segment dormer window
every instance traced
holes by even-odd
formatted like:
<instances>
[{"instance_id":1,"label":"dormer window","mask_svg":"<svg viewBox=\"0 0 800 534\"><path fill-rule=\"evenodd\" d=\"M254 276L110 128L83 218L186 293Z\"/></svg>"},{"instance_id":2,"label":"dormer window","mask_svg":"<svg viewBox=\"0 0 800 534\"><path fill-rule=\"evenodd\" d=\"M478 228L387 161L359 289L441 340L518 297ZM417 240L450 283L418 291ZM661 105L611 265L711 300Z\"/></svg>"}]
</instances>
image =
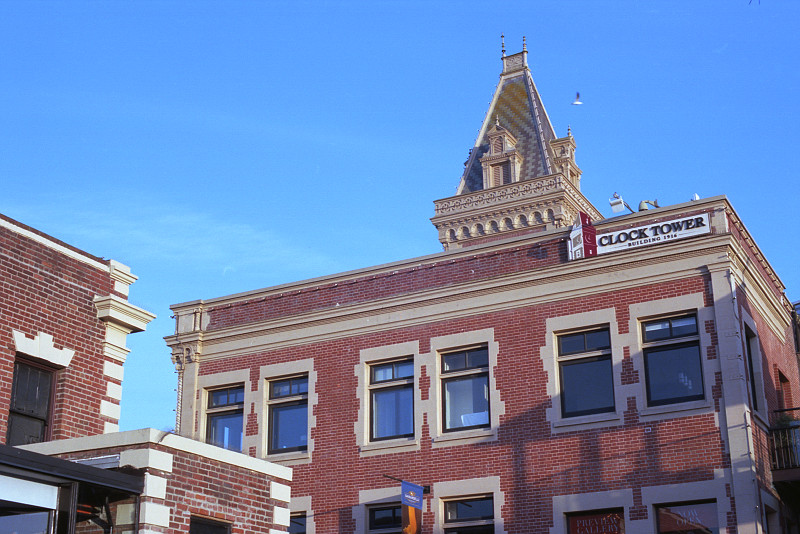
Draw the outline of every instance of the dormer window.
<instances>
[{"instance_id":1,"label":"dormer window","mask_svg":"<svg viewBox=\"0 0 800 534\"><path fill-rule=\"evenodd\" d=\"M489 139L489 152L480 159L483 169L484 189L492 188L510 184L519 180L520 169L522 161L521 155L516 149L517 140L510 132L501 126L498 119L495 124L487 134Z\"/></svg>"}]
</instances>

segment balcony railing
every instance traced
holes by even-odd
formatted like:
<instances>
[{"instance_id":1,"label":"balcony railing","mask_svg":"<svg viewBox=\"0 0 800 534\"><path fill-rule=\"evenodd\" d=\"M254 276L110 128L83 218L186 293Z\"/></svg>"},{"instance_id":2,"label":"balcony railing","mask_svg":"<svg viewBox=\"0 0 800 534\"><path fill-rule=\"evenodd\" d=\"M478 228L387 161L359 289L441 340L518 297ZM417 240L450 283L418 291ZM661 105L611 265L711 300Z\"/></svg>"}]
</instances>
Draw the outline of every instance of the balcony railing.
<instances>
[{"instance_id":1,"label":"balcony railing","mask_svg":"<svg viewBox=\"0 0 800 534\"><path fill-rule=\"evenodd\" d=\"M793 419L796 415L800 415L800 407L773 411L772 424L769 436L772 470L800 469L800 420Z\"/></svg>"}]
</instances>

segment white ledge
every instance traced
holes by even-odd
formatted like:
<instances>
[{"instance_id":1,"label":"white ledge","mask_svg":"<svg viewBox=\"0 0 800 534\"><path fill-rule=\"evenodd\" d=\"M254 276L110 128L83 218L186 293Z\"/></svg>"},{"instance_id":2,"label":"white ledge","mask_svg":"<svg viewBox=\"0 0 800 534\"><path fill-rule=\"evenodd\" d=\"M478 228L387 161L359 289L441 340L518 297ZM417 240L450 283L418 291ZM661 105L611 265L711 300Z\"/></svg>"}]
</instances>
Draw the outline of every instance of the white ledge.
<instances>
[{"instance_id":1,"label":"white ledge","mask_svg":"<svg viewBox=\"0 0 800 534\"><path fill-rule=\"evenodd\" d=\"M103 321L111 323L124 328L132 332L139 332L145 330L146 325L156 317L155 315L142 309L115 295L104 296L106 297L95 296L94 301L97 310L98 318Z\"/></svg>"}]
</instances>

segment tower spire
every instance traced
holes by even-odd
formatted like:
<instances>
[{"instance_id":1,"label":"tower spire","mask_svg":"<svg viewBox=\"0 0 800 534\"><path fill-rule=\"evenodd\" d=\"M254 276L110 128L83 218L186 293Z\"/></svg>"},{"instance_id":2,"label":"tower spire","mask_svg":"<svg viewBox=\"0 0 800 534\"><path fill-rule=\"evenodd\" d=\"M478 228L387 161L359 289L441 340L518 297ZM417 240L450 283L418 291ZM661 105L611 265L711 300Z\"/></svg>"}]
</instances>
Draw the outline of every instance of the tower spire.
<instances>
[{"instance_id":1,"label":"tower spire","mask_svg":"<svg viewBox=\"0 0 800 534\"><path fill-rule=\"evenodd\" d=\"M506 55L505 45L504 40L504 34L501 34L501 43L502 57L505 57Z\"/></svg>"}]
</instances>

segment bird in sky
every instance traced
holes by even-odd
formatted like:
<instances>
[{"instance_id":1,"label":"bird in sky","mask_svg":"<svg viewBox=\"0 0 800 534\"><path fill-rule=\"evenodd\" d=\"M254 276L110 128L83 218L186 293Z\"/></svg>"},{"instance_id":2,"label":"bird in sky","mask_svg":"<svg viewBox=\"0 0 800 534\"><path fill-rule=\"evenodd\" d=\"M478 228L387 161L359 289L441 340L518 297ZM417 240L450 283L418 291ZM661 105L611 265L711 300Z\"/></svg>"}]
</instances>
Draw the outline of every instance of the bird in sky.
<instances>
[{"instance_id":1,"label":"bird in sky","mask_svg":"<svg viewBox=\"0 0 800 534\"><path fill-rule=\"evenodd\" d=\"M578 92L576 92L576 96L574 102L573 100L572 105L581 105L584 103L580 101L580 93Z\"/></svg>"}]
</instances>

